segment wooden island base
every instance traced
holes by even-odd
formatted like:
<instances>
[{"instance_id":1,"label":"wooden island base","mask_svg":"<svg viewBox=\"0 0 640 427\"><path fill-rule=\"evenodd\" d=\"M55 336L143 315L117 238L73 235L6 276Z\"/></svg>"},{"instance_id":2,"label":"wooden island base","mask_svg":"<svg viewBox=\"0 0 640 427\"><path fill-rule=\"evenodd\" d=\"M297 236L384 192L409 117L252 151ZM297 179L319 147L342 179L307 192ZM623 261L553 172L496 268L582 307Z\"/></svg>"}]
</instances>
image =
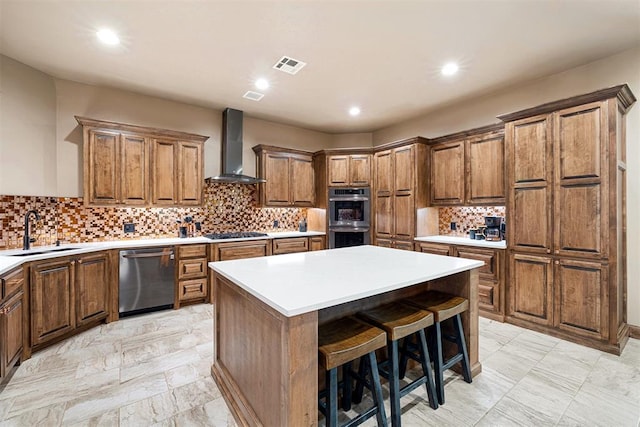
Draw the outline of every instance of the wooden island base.
<instances>
[{"instance_id":1,"label":"wooden island base","mask_svg":"<svg viewBox=\"0 0 640 427\"><path fill-rule=\"evenodd\" d=\"M478 269L473 269L416 285L291 317L282 314L219 274L215 273L214 312L214 361L211 372L238 424L244 426L316 426L318 419L317 393L318 389L318 362L317 347L318 325L351 314L389 302L412 296L427 290L438 290L467 298L470 302L470 310L462 315L463 326L467 342L473 377L481 372L478 354Z\"/></svg>"}]
</instances>

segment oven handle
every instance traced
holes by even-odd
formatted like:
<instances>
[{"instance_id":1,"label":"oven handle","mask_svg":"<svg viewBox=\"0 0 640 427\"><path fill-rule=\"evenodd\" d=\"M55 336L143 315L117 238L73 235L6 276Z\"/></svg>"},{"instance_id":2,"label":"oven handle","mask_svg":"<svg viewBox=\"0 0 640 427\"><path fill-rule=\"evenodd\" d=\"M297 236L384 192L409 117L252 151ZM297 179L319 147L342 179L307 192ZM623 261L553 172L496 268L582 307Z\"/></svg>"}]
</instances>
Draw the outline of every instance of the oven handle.
<instances>
[{"instance_id":1,"label":"oven handle","mask_svg":"<svg viewBox=\"0 0 640 427\"><path fill-rule=\"evenodd\" d=\"M329 227L329 231L332 232L367 232L369 231L369 227Z\"/></svg>"},{"instance_id":2,"label":"oven handle","mask_svg":"<svg viewBox=\"0 0 640 427\"><path fill-rule=\"evenodd\" d=\"M358 196L354 196L352 197L337 197L329 198L329 202L336 201L367 201L370 199L367 197Z\"/></svg>"}]
</instances>

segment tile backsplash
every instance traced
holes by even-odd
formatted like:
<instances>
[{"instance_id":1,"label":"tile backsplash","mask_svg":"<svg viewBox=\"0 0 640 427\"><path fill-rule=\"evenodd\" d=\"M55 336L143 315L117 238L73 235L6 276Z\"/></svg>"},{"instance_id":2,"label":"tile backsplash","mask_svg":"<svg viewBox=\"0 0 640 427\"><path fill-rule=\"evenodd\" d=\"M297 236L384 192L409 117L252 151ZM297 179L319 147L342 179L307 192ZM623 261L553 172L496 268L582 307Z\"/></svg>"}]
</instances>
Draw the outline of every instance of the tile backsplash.
<instances>
[{"instance_id":1,"label":"tile backsplash","mask_svg":"<svg viewBox=\"0 0 640 427\"><path fill-rule=\"evenodd\" d=\"M439 220L438 229L440 235L444 235L455 234L464 235L468 233L469 229L485 225L484 216L505 216L505 206L482 206L480 207L443 207L438 209L438 216ZM450 225L451 222L456 222L457 232L451 232Z\"/></svg>"},{"instance_id":2,"label":"tile backsplash","mask_svg":"<svg viewBox=\"0 0 640 427\"><path fill-rule=\"evenodd\" d=\"M99 241L146 238L178 237L178 227L177 220L181 220L186 216L192 216L194 221L202 222L202 233L232 232L239 231L277 231L297 230L299 221L307 215L306 208L260 208L256 206L257 189L255 185L248 185L221 183L207 183L204 189L204 207L180 208L97 207L85 207L81 198L38 196L0 196L0 249L21 248L24 228L24 216L28 210L36 210L40 216L40 221L33 221L31 234L38 239L32 246L52 245L58 240L64 243L77 243ZM123 223L134 223L136 232L124 234ZM273 225L276 219L279 223L279 228L274 230Z\"/></svg>"}]
</instances>

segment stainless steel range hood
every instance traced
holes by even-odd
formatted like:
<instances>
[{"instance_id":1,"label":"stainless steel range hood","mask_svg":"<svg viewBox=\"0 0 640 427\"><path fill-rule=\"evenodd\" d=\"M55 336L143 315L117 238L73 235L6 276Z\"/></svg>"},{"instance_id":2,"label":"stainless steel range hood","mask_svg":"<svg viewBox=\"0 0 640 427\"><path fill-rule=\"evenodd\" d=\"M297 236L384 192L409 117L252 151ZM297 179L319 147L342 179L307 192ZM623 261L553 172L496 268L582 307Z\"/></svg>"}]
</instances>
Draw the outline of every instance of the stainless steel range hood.
<instances>
[{"instance_id":1,"label":"stainless steel range hood","mask_svg":"<svg viewBox=\"0 0 640 427\"><path fill-rule=\"evenodd\" d=\"M222 135L221 148L222 154L222 172L219 176L207 178L208 181L247 184L253 184L267 181L242 174L243 170L242 163L243 139L243 111L227 108L223 112Z\"/></svg>"}]
</instances>

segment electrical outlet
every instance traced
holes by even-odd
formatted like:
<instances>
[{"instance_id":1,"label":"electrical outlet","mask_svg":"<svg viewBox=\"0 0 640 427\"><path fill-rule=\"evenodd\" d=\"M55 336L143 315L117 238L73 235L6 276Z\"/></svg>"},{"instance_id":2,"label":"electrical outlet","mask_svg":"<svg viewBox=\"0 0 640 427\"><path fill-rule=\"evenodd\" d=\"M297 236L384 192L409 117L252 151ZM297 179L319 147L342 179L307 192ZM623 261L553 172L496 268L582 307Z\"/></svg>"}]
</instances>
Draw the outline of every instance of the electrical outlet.
<instances>
[{"instance_id":1,"label":"electrical outlet","mask_svg":"<svg viewBox=\"0 0 640 427\"><path fill-rule=\"evenodd\" d=\"M125 233L131 233L135 232L135 227L134 223L124 223L124 228L123 226L124 232Z\"/></svg>"},{"instance_id":2,"label":"electrical outlet","mask_svg":"<svg viewBox=\"0 0 640 427\"><path fill-rule=\"evenodd\" d=\"M457 227L457 223L456 222L452 222L451 221L450 226L451 231L456 231Z\"/></svg>"},{"instance_id":3,"label":"electrical outlet","mask_svg":"<svg viewBox=\"0 0 640 427\"><path fill-rule=\"evenodd\" d=\"M273 223L273 228L279 228L279 222L278 220L274 220Z\"/></svg>"}]
</instances>

